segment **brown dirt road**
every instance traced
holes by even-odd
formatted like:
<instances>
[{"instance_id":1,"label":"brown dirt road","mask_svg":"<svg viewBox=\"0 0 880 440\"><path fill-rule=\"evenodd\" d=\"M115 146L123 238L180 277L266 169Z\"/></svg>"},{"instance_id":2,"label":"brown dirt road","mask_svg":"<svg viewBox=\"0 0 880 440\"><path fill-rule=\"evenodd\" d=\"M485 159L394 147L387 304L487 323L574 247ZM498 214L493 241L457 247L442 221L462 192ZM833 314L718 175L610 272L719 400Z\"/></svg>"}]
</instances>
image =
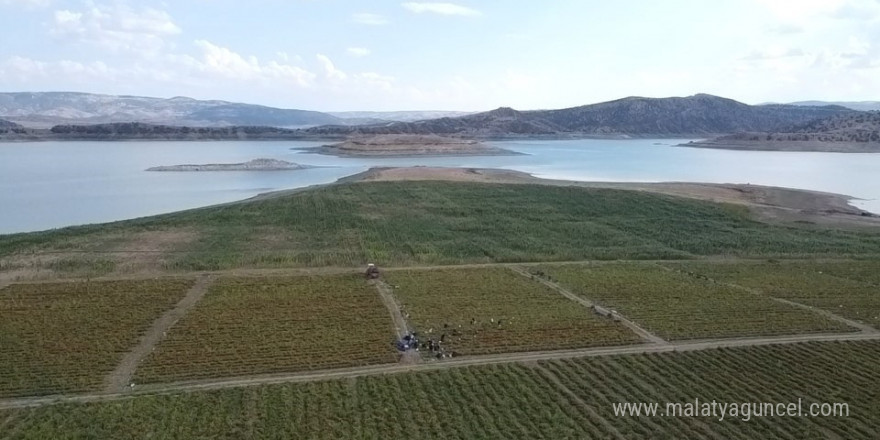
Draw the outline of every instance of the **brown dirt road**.
<instances>
[{"instance_id":1,"label":"brown dirt road","mask_svg":"<svg viewBox=\"0 0 880 440\"><path fill-rule=\"evenodd\" d=\"M545 360L671 352L678 352L752 346L778 345L824 341L861 341L880 340L880 333L848 333L844 334L811 334L770 337L717 339L674 342L667 344L650 344L551 351L526 352L473 356L416 364L389 364L374 366L285 374L238 377L140 386L134 392L118 393L97 393L62 396L52 396L6 399L0 400L0 409L23 408L65 403L81 403L125 399L137 396L202 391L251 386L321 381L336 379L404 373L418 371L429 371L472 366L511 363L526 363Z\"/></svg>"},{"instance_id":2,"label":"brown dirt road","mask_svg":"<svg viewBox=\"0 0 880 440\"><path fill-rule=\"evenodd\" d=\"M528 278L531 278L552 289L559 293L563 296L583 306L589 310L595 305L595 303L571 292L554 282L538 277L533 276L527 271L520 267L514 266L508 267L516 273ZM650 332L631 320L619 314L616 314L621 324L622 324L641 337L644 342L651 344L669 345L669 342Z\"/></svg>"},{"instance_id":3,"label":"brown dirt road","mask_svg":"<svg viewBox=\"0 0 880 440\"><path fill-rule=\"evenodd\" d=\"M130 389L132 378L140 362L150 354L154 348L164 337L167 331L193 307L203 297L214 278L210 276L202 276L197 281L177 304L158 318L141 338L136 346L124 356L114 371L106 376L104 389L105 393L119 393Z\"/></svg>"}]
</instances>

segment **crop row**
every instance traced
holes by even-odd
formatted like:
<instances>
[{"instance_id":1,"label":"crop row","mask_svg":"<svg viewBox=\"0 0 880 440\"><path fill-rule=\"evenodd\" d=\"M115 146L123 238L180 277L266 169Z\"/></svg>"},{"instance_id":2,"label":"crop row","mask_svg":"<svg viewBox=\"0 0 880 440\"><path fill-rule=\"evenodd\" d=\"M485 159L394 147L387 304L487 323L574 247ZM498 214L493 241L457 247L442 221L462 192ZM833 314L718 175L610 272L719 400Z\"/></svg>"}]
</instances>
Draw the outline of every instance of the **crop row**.
<instances>
[{"instance_id":1,"label":"crop row","mask_svg":"<svg viewBox=\"0 0 880 440\"><path fill-rule=\"evenodd\" d=\"M320 277L223 278L213 283L204 299L173 327L136 372L136 382L161 382L187 379L284 372L364 365L395 361L392 324L375 288L366 284L361 277L347 275Z\"/></svg>"},{"instance_id":2,"label":"crop row","mask_svg":"<svg viewBox=\"0 0 880 440\"><path fill-rule=\"evenodd\" d=\"M731 283L753 289L767 295L786 299L827 310L840 315L880 327L880 262L866 261L852 262L816 262L748 263L727 264L723 263L703 263L669 264L671 267L722 282Z\"/></svg>"},{"instance_id":3,"label":"crop row","mask_svg":"<svg viewBox=\"0 0 880 440\"><path fill-rule=\"evenodd\" d=\"M627 438L656 438L655 433L661 432L669 438L876 438L879 415L875 410L880 372L874 364L880 342L859 342L855 343L817 343L729 349L656 355L552 361L541 363L580 398L595 405L601 416ZM803 410L808 412L810 403L848 403L848 416L813 418L755 416L746 421L742 416L719 421L717 413L714 417L615 417L612 404L622 402L689 403L697 399L704 402L735 403L760 402L789 404L801 401Z\"/></svg>"},{"instance_id":4,"label":"crop row","mask_svg":"<svg viewBox=\"0 0 880 440\"><path fill-rule=\"evenodd\" d=\"M514 351L546 350L632 343L638 341L637 336L617 322L595 316L588 309L565 298L546 286L501 268L482 268L478 269L452 269L421 271L396 271L387 273L387 277L410 323L421 335L421 339L442 340L446 351L464 354L478 354Z\"/></svg>"},{"instance_id":5,"label":"crop row","mask_svg":"<svg viewBox=\"0 0 880 440\"><path fill-rule=\"evenodd\" d=\"M876 439L880 412L876 412L876 399L880 392L880 372L875 365L880 343L875 342L813 343L657 354L604 357L541 362L534 366L508 364L357 378L332 381L239 388L214 391L138 397L115 402L59 405L0 412L0 426L10 439L71 437L188 439L193 438L505 438L611 438L644 439L669 438L780 439L823 438ZM727 403L758 402L847 402L849 417L754 417L745 422L741 417L698 416L694 417L629 417L614 415L613 404L625 402L687 403L695 401Z\"/></svg>"},{"instance_id":6,"label":"crop row","mask_svg":"<svg viewBox=\"0 0 880 440\"><path fill-rule=\"evenodd\" d=\"M0 396L33 395L92 390L100 386L105 375L112 371L125 352L132 348L140 336L159 315L179 301L192 284L192 280L146 280L142 281L114 281L34 284L14 284L5 288L0 295Z\"/></svg>"},{"instance_id":7,"label":"crop row","mask_svg":"<svg viewBox=\"0 0 880 440\"><path fill-rule=\"evenodd\" d=\"M540 269L575 293L623 314L664 338L675 339L712 338L854 330L842 324L796 307L780 303L742 289L691 276L651 264L617 264L583 265L544 266Z\"/></svg>"}]
</instances>

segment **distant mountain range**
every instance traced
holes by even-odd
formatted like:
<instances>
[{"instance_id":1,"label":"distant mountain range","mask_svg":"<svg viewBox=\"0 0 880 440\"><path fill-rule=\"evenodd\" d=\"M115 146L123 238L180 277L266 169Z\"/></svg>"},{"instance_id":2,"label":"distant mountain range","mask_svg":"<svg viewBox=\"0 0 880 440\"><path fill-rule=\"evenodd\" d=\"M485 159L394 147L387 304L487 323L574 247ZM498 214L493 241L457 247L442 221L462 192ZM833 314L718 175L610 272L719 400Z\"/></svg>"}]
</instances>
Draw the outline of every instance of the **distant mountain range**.
<instances>
[{"instance_id":1,"label":"distant mountain range","mask_svg":"<svg viewBox=\"0 0 880 440\"><path fill-rule=\"evenodd\" d=\"M729 99L703 94L686 97L658 98L630 97L607 102L557 110L518 111L510 108L501 108L487 112L420 120L437 112L362 112L342 114L353 118L347 119L324 113L282 109L221 101L200 101L188 98L165 99L65 93L0 94L0 117L16 123L38 120L62 120L68 122L26 132L8 130L5 139L101 139L112 140L135 139L339 139L351 136L393 134L439 135L465 138L488 139L543 137L548 138L605 137L709 137L733 133L790 131L791 127L837 116L860 113L851 109L836 105L814 106L773 104L752 106ZM389 122L383 119L392 117L420 119L409 122ZM97 124L92 122L107 119L113 122ZM119 122L132 119L143 122Z\"/></svg>"},{"instance_id":2,"label":"distant mountain range","mask_svg":"<svg viewBox=\"0 0 880 440\"><path fill-rule=\"evenodd\" d=\"M691 97L655 98L630 97L608 102L558 110L519 111L509 108L500 108L492 111L451 118L447 117L413 122L400 122L353 126L322 126L305 129L304 132L316 135L428 134L482 138L528 136L685 136L721 134L748 131L769 131L854 111L840 106L750 105L712 95L700 94Z\"/></svg>"},{"instance_id":3,"label":"distant mountain range","mask_svg":"<svg viewBox=\"0 0 880 440\"><path fill-rule=\"evenodd\" d=\"M834 105L848 108L859 111L876 111L880 110L880 101L871 101L849 102L837 102L815 101L801 101L789 103L790 105L807 106L819 106Z\"/></svg>"},{"instance_id":4,"label":"distant mountain range","mask_svg":"<svg viewBox=\"0 0 880 440\"><path fill-rule=\"evenodd\" d=\"M346 112L328 113L291 109L285 109L215 100L200 100L184 97L177 97L168 99L133 96L121 96L68 92L49 92L27 93L0 93L0 117L33 128L49 128L56 125L85 125L124 122L137 122L150 124L201 127L244 126L268 126L290 128L299 128L323 125L338 125L371 124L393 121L412 121L469 114L464 112L429 111L373 112Z\"/></svg>"},{"instance_id":5,"label":"distant mountain range","mask_svg":"<svg viewBox=\"0 0 880 440\"><path fill-rule=\"evenodd\" d=\"M348 112L328 112L330 115L347 120L386 121L412 122L422 120L443 118L444 117L454 117L463 116L475 113L476 112L448 111L391 111L387 112L367 111L350 111Z\"/></svg>"},{"instance_id":6,"label":"distant mountain range","mask_svg":"<svg viewBox=\"0 0 880 440\"><path fill-rule=\"evenodd\" d=\"M262 125L288 127L300 127L331 124L344 124L345 120L321 112L281 109L256 105L234 103L223 101L205 101L182 97L168 99L132 96L120 96L67 92L42 92L38 93L0 93L0 117L25 126L46 128L60 124L95 124L119 122L135 122L197 126Z\"/></svg>"}]
</instances>

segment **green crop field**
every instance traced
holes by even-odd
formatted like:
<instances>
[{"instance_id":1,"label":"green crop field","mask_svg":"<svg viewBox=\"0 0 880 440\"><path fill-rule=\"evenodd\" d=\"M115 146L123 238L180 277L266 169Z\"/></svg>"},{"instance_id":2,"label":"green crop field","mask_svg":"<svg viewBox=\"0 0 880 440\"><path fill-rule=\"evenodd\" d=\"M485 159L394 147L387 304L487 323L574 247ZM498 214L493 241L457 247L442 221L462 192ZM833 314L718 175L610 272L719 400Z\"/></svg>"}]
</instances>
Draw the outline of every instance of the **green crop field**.
<instances>
[{"instance_id":1,"label":"green crop field","mask_svg":"<svg viewBox=\"0 0 880 440\"><path fill-rule=\"evenodd\" d=\"M679 259L702 255L773 256L791 257L810 256L880 255L880 236L877 232L773 225L752 220L745 208L630 191L535 185L503 185L447 182L374 182L336 185L292 194L103 225L84 226L44 232L0 236L0 264L11 268L20 263L15 255L48 251L74 252L87 248L94 253L106 249L126 250L125 238L158 231L169 235L182 230L191 240L174 247L174 252L157 259L166 270L199 270L241 267L358 266L370 260L383 266L493 262L558 261L593 259ZM119 267L135 270L133 263L115 264L118 254L106 254L83 263L97 273Z\"/></svg>"},{"instance_id":2,"label":"green crop field","mask_svg":"<svg viewBox=\"0 0 880 440\"><path fill-rule=\"evenodd\" d=\"M127 351L134 347L139 337L155 319L179 301L193 282L189 280L146 280L142 281L102 281L42 284L14 284L0 290L0 396L39 395L94 390L100 388L105 375L112 371Z\"/></svg>"},{"instance_id":3,"label":"green crop field","mask_svg":"<svg viewBox=\"0 0 880 440\"><path fill-rule=\"evenodd\" d=\"M739 263L735 264L709 263L692 263L681 265L668 265L722 282L744 286L770 296L788 299L796 302L821 308L842 316L880 327L880 286L876 283L880 275L880 262L848 262L818 263L787 262L778 264L762 263Z\"/></svg>"},{"instance_id":4,"label":"green crop field","mask_svg":"<svg viewBox=\"0 0 880 440\"><path fill-rule=\"evenodd\" d=\"M204 299L168 332L167 336L136 372L135 383L150 383L202 378L298 371L394 362L398 359L393 344L394 333L389 313L382 303L375 287L369 285L359 276L347 276L297 277L221 278L211 286Z\"/></svg>"},{"instance_id":5,"label":"green crop field","mask_svg":"<svg viewBox=\"0 0 880 440\"><path fill-rule=\"evenodd\" d=\"M465 269L394 271L386 273L387 282L395 287L394 292L410 324L421 333L422 340L444 338L446 350L463 354L480 354L515 351L548 350L634 343L639 341L639 337L620 324L594 315L589 309L562 296L548 287L503 268Z\"/></svg>"},{"instance_id":6,"label":"green crop field","mask_svg":"<svg viewBox=\"0 0 880 440\"><path fill-rule=\"evenodd\" d=\"M813 343L660 354L604 357L544 362L531 366L514 364L460 368L428 372L363 377L325 382L278 385L139 397L110 402L53 405L37 408L0 411L0 429L8 439L95 438L239 439L244 438L605 438L650 439L662 438L785 439L840 438L850 440L876 440L880 414L877 398L880 393L880 369L875 367L879 342L852 342L848 343ZM802 399L805 412L811 403L847 403L849 417L753 417L748 420L730 416L719 422L717 416L680 417L616 416L612 404L630 402L686 403L695 401L727 403L766 402L787 404Z\"/></svg>"},{"instance_id":7,"label":"green crop field","mask_svg":"<svg viewBox=\"0 0 880 440\"><path fill-rule=\"evenodd\" d=\"M782 304L740 289L692 277L649 264L609 264L546 266L539 268L575 293L622 314L662 337L668 339L712 338L856 330L845 325L791 305Z\"/></svg>"}]
</instances>

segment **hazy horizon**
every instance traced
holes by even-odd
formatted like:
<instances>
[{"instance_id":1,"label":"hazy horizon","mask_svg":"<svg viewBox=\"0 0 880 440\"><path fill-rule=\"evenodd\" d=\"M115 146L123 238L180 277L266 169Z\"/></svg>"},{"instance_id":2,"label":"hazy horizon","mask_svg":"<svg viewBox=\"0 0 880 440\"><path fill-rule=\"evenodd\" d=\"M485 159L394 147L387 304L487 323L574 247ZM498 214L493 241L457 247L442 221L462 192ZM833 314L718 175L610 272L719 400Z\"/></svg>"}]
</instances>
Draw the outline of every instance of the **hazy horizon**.
<instances>
[{"instance_id":1,"label":"hazy horizon","mask_svg":"<svg viewBox=\"0 0 880 440\"><path fill-rule=\"evenodd\" d=\"M181 96L330 112L361 111L484 111L504 106L528 110L571 107L634 96L663 97L708 93L750 104L815 100L832 101L880 101L880 82L874 81L880 70L880 0L754 0L707 2L676 0L667 2L627 1L611 4L565 0L551 3L472 1L440 2L377 1L366 4L352 0L283 2L256 0L246 8L231 0L197 0L181 2L114 0L0 0L0 25L4 36L0 45L0 89L7 92L63 91L170 98Z\"/></svg>"}]
</instances>

